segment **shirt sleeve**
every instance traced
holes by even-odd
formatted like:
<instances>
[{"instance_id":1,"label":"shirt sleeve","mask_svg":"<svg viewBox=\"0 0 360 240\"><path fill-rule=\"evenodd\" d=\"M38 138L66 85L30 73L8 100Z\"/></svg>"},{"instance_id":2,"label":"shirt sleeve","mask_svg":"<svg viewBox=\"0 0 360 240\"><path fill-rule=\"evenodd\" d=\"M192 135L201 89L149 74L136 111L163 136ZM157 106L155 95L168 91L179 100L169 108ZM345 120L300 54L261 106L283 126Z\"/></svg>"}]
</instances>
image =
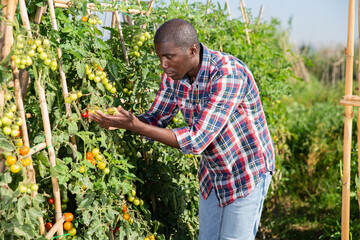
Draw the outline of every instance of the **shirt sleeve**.
<instances>
[{"instance_id":1,"label":"shirt sleeve","mask_svg":"<svg viewBox=\"0 0 360 240\"><path fill-rule=\"evenodd\" d=\"M192 126L173 129L173 131L179 143L181 151L186 154L201 154L208 146L216 138L227 123L232 114L241 102L244 97L246 83L244 84L246 75L243 73L241 74L227 74L219 77L211 82L209 98L202 104L198 117L194 121Z\"/></svg>"},{"instance_id":2,"label":"shirt sleeve","mask_svg":"<svg viewBox=\"0 0 360 240\"><path fill-rule=\"evenodd\" d=\"M143 118L150 124L156 126L164 128L167 127L170 122L179 111L174 95L167 77L163 74L161 81L160 88L157 93L154 101L152 105L146 113L139 115Z\"/></svg>"}]
</instances>

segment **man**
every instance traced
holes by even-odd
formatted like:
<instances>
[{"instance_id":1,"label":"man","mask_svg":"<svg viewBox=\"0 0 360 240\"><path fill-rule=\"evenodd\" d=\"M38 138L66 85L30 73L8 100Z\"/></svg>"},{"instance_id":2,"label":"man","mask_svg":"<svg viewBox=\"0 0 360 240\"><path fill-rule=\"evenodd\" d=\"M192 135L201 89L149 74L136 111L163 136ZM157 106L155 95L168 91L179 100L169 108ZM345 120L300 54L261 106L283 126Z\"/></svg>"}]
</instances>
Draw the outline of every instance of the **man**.
<instances>
[{"instance_id":1,"label":"man","mask_svg":"<svg viewBox=\"0 0 360 240\"><path fill-rule=\"evenodd\" d=\"M254 239L258 228L263 204L271 179L271 175L274 170L274 149L260 100L258 89L250 71L244 63L230 55L208 49L198 41L196 30L192 25L181 19L173 19L164 23L157 31L154 38L155 50L160 60L163 71L160 89L149 111L138 117L118 106L119 114L107 116L98 111L98 115L90 114L90 118L103 127L110 129L123 128L134 132L178 149L187 154L202 154L198 172L200 184L199 213L199 240L226 239ZM189 126L176 129L166 129L166 127L180 109Z\"/></svg>"}]
</instances>

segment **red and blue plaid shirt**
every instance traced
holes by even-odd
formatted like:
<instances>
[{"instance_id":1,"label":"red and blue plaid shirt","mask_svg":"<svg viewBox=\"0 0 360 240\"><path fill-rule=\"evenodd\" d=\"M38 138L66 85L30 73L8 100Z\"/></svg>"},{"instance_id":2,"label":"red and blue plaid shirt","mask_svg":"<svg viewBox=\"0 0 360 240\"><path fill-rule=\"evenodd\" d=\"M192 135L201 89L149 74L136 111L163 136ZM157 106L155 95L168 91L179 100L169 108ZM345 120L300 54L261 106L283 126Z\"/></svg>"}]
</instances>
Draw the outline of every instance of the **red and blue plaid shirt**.
<instances>
[{"instance_id":1,"label":"red and blue plaid shirt","mask_svg":"<svg viewBox=\"0 0 360 240\"><path fill-rule=\"evenodd\" d=\"M230 55L211 50L202 45L203 53L201 68L193 84L189 84L189 79L173 80L164 73L162 77L160 89L149 111L142 115L150 124L165 128L177 113L181 111L188 125L187 127L172 129L184 154L202 154L198 173L201 193L205 200L213 188L216 192L220 207L232 203L235 199L247 196L267 171L274 171L275 166L274 149L273 143L268 129L257 86L249 69L242 61Z\"/></svg>"}]
</instances>

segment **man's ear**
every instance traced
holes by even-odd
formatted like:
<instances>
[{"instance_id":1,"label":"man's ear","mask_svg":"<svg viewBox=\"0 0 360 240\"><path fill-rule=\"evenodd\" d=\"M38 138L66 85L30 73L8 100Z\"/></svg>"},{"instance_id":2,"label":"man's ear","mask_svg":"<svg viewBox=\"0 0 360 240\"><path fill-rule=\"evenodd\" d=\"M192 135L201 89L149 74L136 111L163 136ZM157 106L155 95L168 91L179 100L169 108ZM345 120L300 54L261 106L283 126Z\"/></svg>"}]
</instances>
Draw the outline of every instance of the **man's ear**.
<instances>
[{"instance_id":1,"label":"man's ear","mask_svg":"<svg viewBox=\"0 0 360 240\"><path fill-rule=\"evenodd\" d=\"M199 50L197 45L195 44L193 44L190 48L190 52L191 56L194 56L192 57L196 56L196 55L198 51Z\"/></svg>"}]
</instances>

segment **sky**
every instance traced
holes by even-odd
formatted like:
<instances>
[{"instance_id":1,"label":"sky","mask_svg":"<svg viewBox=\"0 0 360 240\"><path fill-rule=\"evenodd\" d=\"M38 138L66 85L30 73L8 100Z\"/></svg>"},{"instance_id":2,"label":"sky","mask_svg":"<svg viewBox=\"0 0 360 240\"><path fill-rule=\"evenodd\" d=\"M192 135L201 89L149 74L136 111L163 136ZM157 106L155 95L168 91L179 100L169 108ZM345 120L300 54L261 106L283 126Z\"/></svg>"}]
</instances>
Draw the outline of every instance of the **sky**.
<instances>
[{"instance_id":1,"label":"sky","mask_svg":"<svg viewBox=\"0 0 360 240\"><path fill-rule=\"evenodd\" d=\"M342 45L345 47L347 43L348 22L349 0L244 0L246 8L251 12L252 16L258 16L261 5L265 6L261 17L262 21L268 21L273 17L278 19L282 23L281 27L284 29L289 29L289 19L292 18L292 23L290 27L290 41L296 45L309 44L318 47L326 45ZM239 6L240 0L228 0L230 7L230 12L232 19L236 18L242 20L241 12ZM357 41L359 36L357 15L358 11L358 4L356 0L355 14L356 12L355 23L355 41ZM194 2L202 2L206 4L207 0L189 0L189 3ZM225 4L225 0L211 0L214 2L216 1Z\"/></svg>"}]
</instances>

